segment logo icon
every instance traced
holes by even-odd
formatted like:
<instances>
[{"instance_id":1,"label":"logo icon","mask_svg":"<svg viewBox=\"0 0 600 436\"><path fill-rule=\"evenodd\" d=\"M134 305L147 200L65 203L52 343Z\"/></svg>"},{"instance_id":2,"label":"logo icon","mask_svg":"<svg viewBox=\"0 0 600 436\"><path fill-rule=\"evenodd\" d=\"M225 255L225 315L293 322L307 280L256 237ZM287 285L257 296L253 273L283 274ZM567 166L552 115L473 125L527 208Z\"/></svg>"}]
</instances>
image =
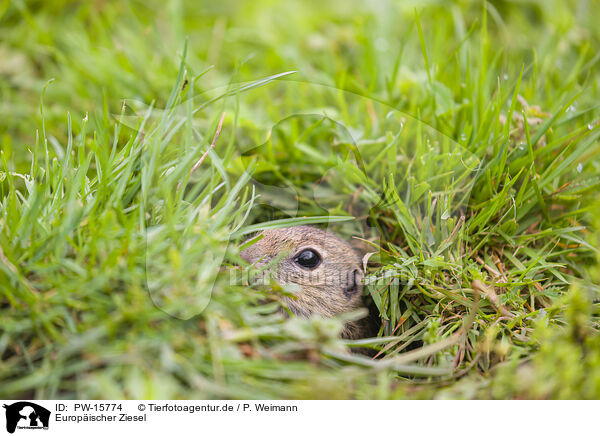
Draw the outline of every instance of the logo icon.
<instances>
[{"instance_id":1,"label":"logo icon","mask_svg":"<svg viewBox=\"0 0 600 436\"><path fill-rule=\"evenodd\" d=\"M51 412L45 408L34 403L25 401L21 401L8 405L2 405L6 410L6 428L9 433L14 433L16 429L48 429Z\"/></svg>"}]
</instances>

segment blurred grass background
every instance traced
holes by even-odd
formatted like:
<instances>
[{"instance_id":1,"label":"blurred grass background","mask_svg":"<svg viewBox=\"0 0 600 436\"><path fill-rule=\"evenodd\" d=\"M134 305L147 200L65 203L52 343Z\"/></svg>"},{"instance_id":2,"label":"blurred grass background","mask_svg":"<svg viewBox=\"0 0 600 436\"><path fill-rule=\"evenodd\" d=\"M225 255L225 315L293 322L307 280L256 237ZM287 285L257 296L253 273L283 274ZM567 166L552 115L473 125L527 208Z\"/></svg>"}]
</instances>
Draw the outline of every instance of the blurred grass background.
<instances>
[{"instance_id":1,"label":"blurred grass background","mask_svg":"<svg viewBox=\"0 0 600 436\"><path fill-rule=\"evenodd\" d=\"M0 3L0 310L0 397L88 398L600 398L599 284L598 251L600 239L598 112L599 11L594 1L262 2L137 2L9 1ZM282 290L254 289L232 279L240 241L258 224L290 217L285 211L296 206L300 217L360 217L338 231L375 240L379 254L369 268L367 295L373 298L383 320L378 338L351 343L337 339L341 320L283 319L277 311ZM446 172L456 162L439 157L440 150L478 161L480 170L458 187ZM249 178L264 184L286 188L298 197L272 208L267 193L255 199ZM345 346L373 346L382 357L375 361L344 352ZM210 303L188 298L214 282ZM322 177L329 184L314 198L312 183ZM223 112L227 113L214 150L209 149ZM189 311L200 314L184 321L168 315ZM386 280L400 275L402 286ZM208 158L192 171L205 152Z\"/></svg>"}]
</instances>

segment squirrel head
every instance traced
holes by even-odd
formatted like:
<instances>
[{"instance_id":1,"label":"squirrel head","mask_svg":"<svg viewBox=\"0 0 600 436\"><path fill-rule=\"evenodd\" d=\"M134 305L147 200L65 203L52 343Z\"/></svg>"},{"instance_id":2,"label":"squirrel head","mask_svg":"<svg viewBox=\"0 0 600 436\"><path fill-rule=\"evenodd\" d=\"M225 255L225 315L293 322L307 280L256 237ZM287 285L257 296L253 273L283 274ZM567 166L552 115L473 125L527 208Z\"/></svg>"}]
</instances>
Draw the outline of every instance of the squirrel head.
<instances>
[{"instance_id":1,"label":"squirrel head","mask_svg":"<svg viewBox=\"0 0 600 436\"><path fill-rule=\"evenodd\" d=\"M295 298L287 301L290 310L297 315L308 317L313 314L330 317L362 307L363 272L360 267L360 257L350 244L331 232L308 226L298 226L287 228L263 231L250 240L256 239L255 243L240 253L243 259L259 268L266 267L280 285L295 285L299 288Z\"/></svg>"}]
</instances>

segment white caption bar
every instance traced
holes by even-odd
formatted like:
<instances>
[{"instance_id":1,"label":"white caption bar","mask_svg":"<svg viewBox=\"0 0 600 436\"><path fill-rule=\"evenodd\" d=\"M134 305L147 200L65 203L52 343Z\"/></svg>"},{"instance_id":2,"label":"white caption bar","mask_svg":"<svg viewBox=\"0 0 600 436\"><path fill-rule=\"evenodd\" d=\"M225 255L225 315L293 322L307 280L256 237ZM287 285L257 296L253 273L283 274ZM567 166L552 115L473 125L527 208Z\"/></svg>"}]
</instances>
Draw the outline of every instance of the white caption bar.
<instances>
[{"instance_id":1,"label":"white caption bar","mask_svg":"<svg viewBox=\"0 0 600 436\"><path fill-rule=\"evenodd\" d=\"M81 435L158 434L162 435L197 434L283 435L296 434L311 436L319 434L376 434L409 435L415 434L468 435L544 434L572 434L575 422L579 432L587 430L597 433L596 413L600 405L598 401L555 401L491 402L479 401L297 401L57 401L0 400L4 408L0 420L0 435L11 434L20 436Z\"/></svg>"}]
</instances>

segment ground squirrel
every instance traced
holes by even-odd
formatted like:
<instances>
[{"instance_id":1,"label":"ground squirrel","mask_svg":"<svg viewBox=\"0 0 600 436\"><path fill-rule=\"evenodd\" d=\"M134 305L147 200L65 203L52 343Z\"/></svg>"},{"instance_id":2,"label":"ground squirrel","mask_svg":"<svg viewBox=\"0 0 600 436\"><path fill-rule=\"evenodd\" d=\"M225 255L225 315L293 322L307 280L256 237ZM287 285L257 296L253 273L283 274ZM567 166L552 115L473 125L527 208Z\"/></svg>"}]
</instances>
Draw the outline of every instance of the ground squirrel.
<instances>
[{"instance_id":1,"label":"ground squirrel","mask_svg":"<svg viewBox=\"0 0 600 436\"><path fill-rule=\"evenodd\" d=\"M295 298L289 298L286 302L293 313L299 316L309 317L314 314L330 317L364 307L362 298L363 280L360 257L350 244L331 232L308 226L298 226L287 228L263 231L251 239L258 239L255 243L241 252L241 257L248 262L260 268L272 263L274 265L269 270L281 285L295 284L300 288ZM350 339L366 336L368 331L366 320L347 322L341 336Z\"/></svg>"}]
</instances>

